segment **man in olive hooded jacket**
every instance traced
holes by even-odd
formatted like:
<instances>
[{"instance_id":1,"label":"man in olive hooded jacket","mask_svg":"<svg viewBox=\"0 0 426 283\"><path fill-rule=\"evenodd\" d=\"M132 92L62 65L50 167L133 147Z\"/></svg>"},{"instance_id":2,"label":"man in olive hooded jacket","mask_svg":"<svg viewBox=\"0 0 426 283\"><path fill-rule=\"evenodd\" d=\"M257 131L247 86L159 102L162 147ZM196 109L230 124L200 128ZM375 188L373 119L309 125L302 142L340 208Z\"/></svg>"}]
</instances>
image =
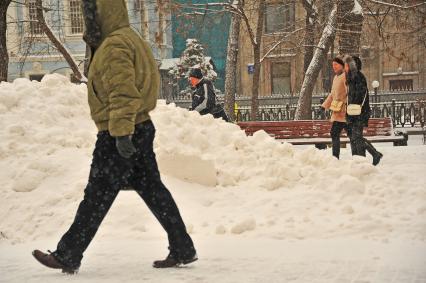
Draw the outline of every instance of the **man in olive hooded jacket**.
<instances>
[{"instance_id":1,"label":"man in olive hooded jacket","mask_svg":"<svg viewBox=\"0 0 426 283\"><path fill-rule=\"evenodd\" d=\"M91 57L88 74L88 100L92 117L99 131L97 137L88 183L84 193L84 197L79 206L73 223L58 243L56 251L49 254L37 250L33 252L34 257L45 266L62 270L67 273L75 273L79 268L83 254L95 235L102 221L120 190L129 187L135 190L142 198L168 234L170 253L165 260L154 261L153 266L157 268L171 267L192 262L197 260L196 251L172 196L161 180L153 148L155 129L148 113L155 108L159 89L159 72L150 47L137 33L130 28L125 0L82 0L86 29L84 38L91 50Z\"/></svg>"}]
</instances>

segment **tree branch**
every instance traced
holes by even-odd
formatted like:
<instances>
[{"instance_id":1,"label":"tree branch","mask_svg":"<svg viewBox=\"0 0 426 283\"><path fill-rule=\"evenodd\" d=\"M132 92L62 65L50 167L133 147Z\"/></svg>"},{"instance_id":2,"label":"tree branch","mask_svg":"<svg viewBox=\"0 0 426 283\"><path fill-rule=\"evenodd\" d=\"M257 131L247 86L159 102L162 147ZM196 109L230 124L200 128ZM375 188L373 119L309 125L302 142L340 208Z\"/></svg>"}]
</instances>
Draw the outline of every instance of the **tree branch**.
<instances>
[{"instance_id":1,"label":"tree branch","mask_svg":"<svg viewBox=\"0 0 426 283\"><path fill-rule=\"evenodd\" d=\"M316 15L317 14L314 8L313 7L313 2L309 2L308 0L302 0L302 4L305 9L308 13L308 14L312 15Z\"/></svg>"},{"instance_id":2,"label":"tree branch","mask_svg":"<svg viewBox=\"0 0 426 283\"><path fill-rule=\"evenodd\" d=\"M362 0L364 1L368 1L376 4L388 6L400 9L412 9L421 6L426 5L426 1L421 3L416 4L408 6L405 6L392 3L388 3L383 1L375 0Z\"/></svg>"},{"instance_id":3,"label":"tree branch","mask_svg":"<svg viewBox=\"0 0 426 283\"><path fill-rule=\"evenodd\" d=\"M329 48L335 38L337 21L337 5L338 4L334 3L333 7L328 17L327 23L323 30L320 40L314 53L313 57L305 74L300 93L297 107L295 115L295 120L307 119L311 119L311 112L312 92L316 81L324 62L323 58L325 58Z\"/></svg>"},{"instance_id":4,"label":"tree branch","mask_svg":"<svg viewBox=\"0 0 426 283\"><path fill-rule=\"evenodd\" d=\"M67 62L68 63L77 79L81 81L85 78L84 77L80 71L76 63L66 48L56 37L53 32L47 24L44 17L43 13L42 0L36 0L36 9L37 19L43 30L49 39L64 57Z\"/></svg>"},{"instance_id":5,"label":"tree branch","mask_svg":"<svg viewBox=\"0 0 426 283\"><path fill-rule=\"evenodd\" d=\"M209 7L222 7L229 11L230 12L239 15L243 20L247 29L252 44L254 47L257 43L254 31L246 14L244 11L244 8L239 8L240 5L236 6L228 2L229 3L217 3L195 4L190 4L186 6L194 9L203 10L204 10L208 8Z\"/></svg>"},{"instance_id":6,"label":"tree branch","mask_svg":"<svg viewBox=\"0 0 426 283\"><path fill-rule=\"evenodd\" d=\"M263 62L265 58L281 44L290 36L304 29L305 28L300 28L290 33L288 33L272 46L264 55L261 59L260 62Z\"/></svg>"}]
</instances>

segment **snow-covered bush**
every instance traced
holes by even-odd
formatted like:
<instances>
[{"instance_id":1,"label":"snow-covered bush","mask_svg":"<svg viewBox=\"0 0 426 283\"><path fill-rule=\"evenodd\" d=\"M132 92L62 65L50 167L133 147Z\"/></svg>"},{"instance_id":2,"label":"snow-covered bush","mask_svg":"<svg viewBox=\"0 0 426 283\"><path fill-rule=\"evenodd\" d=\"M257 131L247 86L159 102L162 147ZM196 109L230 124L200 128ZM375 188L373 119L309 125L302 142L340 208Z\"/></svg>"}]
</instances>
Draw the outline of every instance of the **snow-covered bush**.
<instances>
[{"instance_id":1,"label":"snow-covered bush","mask_svg":"<svg viewBox=\"0 0 426 283\"><path fill-rule=\"evenodd\" d=\"M178 63L169 70L169 74L173 79L173 83L176 84L183 80L187 81L189 77L189 74L192 68L200 68L206 78L213 81L217 78L217 74L214 70L214 66L210 62L210 58L205 56L203 46L195 39L187 39L186 44L186 48L183 52ZM179 93L184 96L190 95L191 91L189 86Z\"/></svg>"}]
</instances>

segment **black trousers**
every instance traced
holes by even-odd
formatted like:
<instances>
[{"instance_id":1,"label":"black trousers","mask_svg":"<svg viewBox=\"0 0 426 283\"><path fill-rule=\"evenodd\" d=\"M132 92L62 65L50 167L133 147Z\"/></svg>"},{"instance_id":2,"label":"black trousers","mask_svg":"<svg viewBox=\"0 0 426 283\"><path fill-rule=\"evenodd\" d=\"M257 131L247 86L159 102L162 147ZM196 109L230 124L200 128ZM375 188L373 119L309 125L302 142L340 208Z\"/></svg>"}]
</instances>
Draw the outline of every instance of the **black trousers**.
<instances>
[{"instance_id":1,"label":"black trousers","mask_svg":"<svg viewBox=\"0 0 426 283\"><path fill-rule=\"evenodd\" d=\"M363 130L364 124L360 121L356 120L356 121L349 123L348 125L351 130L351 134L350 139L351 145L352 155L366 156L365 147L365 140L363 136Z\"/></svg>"},{"instance_id":2,"label":"black trousers","mask_svg":"<svg viewBox=\"0 0 426 283\"><path fill-rule=\"evenodd\" d=\"M210 109L205 109L201 111L200 110L200 115L204 115L211 114L215 119L222 118L224 121L229 122L229 118L221 105L217 105Z\"/></svg>"},{"instance_id":3,"label":"black trousers","mask_svg":"<svg viewBox=\"0 0 426 283\"><path fill-rule=\"evenodd\" d=\"M343 129L345 129L349 138L351 135L351 128L349 128L347 123L345 122L333 121L330 133L331 134L332 142L332 150L333 156L334 156L339 159L340 153L340 136Z\"/></svg>"},{"instance_id":4,"label":"black trousers","mask_svg":"<svg viewBox=\"0 0 426 283\"><path fill-rule=\"evenodd\" d=\"M363 137L363 132L364 124L361 120L356 120L352 122L351 121L348 125L349 129L351 132L350 138L351 144L352 155L366 156L366 151L367 151L374 157L378 155L379 153L371 143Z\"/></svg>"},{"instance_id":5,"label":"black trousers","mask_svg":"<svg viewBox=\"0 0 426 283\"><path fill-rule=\"evenodd\" d=\"M217 112L216 112L211 115L215 116L213 117L217 119L218 118L222 118L224 121L229 122L229 119L226 113L223 108L222 109Z\"/></svg>"},{"instance_id":6,"label":"black trousers","mask_svg":"<svg viewBox=\"0 0 426 283\"><path fill-rule=\"evenodd\" d=\"M53 254L60 262L70 267L79 267L84 252L94 237L101 223L121 189L131 186L142 198L168 234L169 248L177 257L195 253L193 243L187 231L174 199L161 180L153 147L153 142L155 134L155 128L151 121L147 121L136 126L132 140L138 151L131 158L127 159L120 156L115 145L115 138L109 135L108 131L98 132L88 183L84 193L84 197L79 206L74 221L71 226L58 243L57 249Z\"/></svg>"}]
</instances>

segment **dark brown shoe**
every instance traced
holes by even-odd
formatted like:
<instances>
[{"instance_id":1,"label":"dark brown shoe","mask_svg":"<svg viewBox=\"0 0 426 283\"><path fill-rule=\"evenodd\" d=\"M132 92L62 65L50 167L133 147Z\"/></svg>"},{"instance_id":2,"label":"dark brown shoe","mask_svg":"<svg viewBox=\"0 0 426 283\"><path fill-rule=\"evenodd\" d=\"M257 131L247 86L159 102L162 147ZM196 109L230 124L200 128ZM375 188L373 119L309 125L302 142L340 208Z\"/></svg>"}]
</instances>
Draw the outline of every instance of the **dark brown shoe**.
<instances>
[{"instance_id":1,"label":"dark brown shoe","mask_svg":"<svg viewBox=\"0 0 426 283\"><path fill-rule=\"evenodd\" d=\"M183 259L179 259L174 256L170 253L167 257L166 259L162 260L154 261L153 266L155 268L167 268L178 267L180 266L189 264L198 260L198 258L196 254L190 257Z\"/></svg>"},{"instance_id":2,"label":"dark brown shoe","mask_svg":"<svg viewBox=\"0 0 426 283\"><path fill-rule=\"evenodd\" d=\"M51 253L49 254L43 252L39 250L33 250L32 254L36 260L45 266L50 268L57 269L62 269L63 274L64 273L71 274L75 274L78 272L78 268L71 268L64 265L57 260Z\"/></svg>"}]
</instances>

